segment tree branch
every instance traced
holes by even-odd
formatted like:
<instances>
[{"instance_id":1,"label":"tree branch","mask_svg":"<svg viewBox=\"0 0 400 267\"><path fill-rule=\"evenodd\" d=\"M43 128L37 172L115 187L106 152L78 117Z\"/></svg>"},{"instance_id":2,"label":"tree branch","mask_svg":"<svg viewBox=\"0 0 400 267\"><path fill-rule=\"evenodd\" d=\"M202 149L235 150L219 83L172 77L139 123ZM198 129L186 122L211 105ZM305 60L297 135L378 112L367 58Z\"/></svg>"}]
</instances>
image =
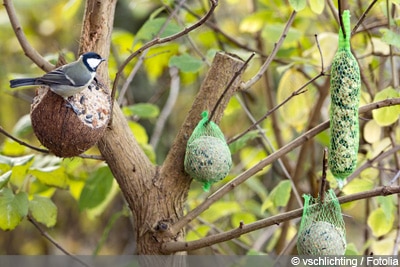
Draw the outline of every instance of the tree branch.
<instances>
[{"instance_id":1,"label":"tree branch","mask_svg":"<svg viewBox=\"0 0 400 267\"><path fill-rule=\"evenodd\" d=\"M217 234L193 241L187 242L169 242L163 244L163 250L166 252L171 253L179 251L187 251L201 248L233 239L239 237L244 234L263 228L290 220L296 218L301 217L303 212L303 208L300 208L295 210L276 215L247 225L242 224L237 228L223 233ZM341 204L363 199L379 196L386 196L400 193L400 186L390 187L382 186L369 191L362 192L340 197L338 199Z\"/></svg>"},{"instance_id":2,"label":"tree branch","mask_svg":"<svg viewBox=\"0 0 400 267\"><path fill-rule=\"evenodd\" d=\"M210 0L211 6L209 10L203 17L190 27L186 28L180 32L163 38L156 38L143 45L143 46L130 55L120 66L115 78L112 91L114 96L116 89L118 83L119 79L122 74L122 72L128 63L139 54L152 46L161 44L169 42L179 38L194 30L204 24L208 19L214 11L218 4L218 0Z\"/></svg>"},{"instance_id":3,"label":"tree branch","mask_svg":"<svg viewBox=\"0 0 400 267\"><path fill-rule=\"evenodd\" d=\"M284 41L297 13L296 11L293 11L290 16L280 37L277 43L275 43L274 48L256 75L248 81L242 84L241 86L241 90L246 90L256 83L262 76L268 68L270 64L273 60L280 48Z\"/></svg>"},{"instance_id":4,"label":"tree branch","mask_svg":"<svg viewBox=\"0 0 400 267\"><path fill-rule=\"evenodd\" d=\"M46 60L31 46L24 33L21 25L18 19L12 0L3 0L3 4L6 10L13 29L18 40L26 56L32 60L36 65L46 72L53 70L56 67L50 63Z\"/></svg>"},{"instance_id":5,"label":"tree branch","mask_svg":"<svg viewBox=\"0 0 400 267\"><path fill-rule=\"evenodd\" d=\"M11 139L19 144L23 146L25 146L33 150L46 154L50 154L50 151L46 149L42 149L38 147L31 145L15 137L6 131L5 131L3 127L0 126L0 133ZM92 155L80 154L79 157L83 158L99 160L103 160L103 157L98 155Z\"/></svg>"},{"instance_id":6,"label":"tree branch","mask_svg":"<svg viewBox=\"0 0 400 267\"><path fill-rule=\"evenodd\" d=\"M172 111L178 98L179 93L180 89L180 81L179 70L175 67L170 67L169 71L171 79L170 86L170 90L169 95L163 108L155 124L153 134L150 140L150 144L155 150L157 146L164 129L166 122Z\"/></svg>"},{"instance_id":7,"label":"tree branch","mask_svg":"<svg viewBox=\"0 0 400 267\"><path fill-rule=\"evenodd\" d=\"M378 0L373 0L367 8L359 19L357 23L353 29L351 33L351 35L355 34L357 30L362 23L368 13L372 8L377 1Z\"/></svg>"},{"instance_id":8,"label":"tree branch","mask_svg":"<svg viewBox=\"0 0 400 267\"><path fill-rule=\"evenodd\" d=\"M238 135L232 138L227 142L228 144L232 143L236 141L240 138L242 137L253 129L274 112L288 102L294 97L301 94L306 92L307 91L306 87L310 84L317 80L319 78L325 75L322 71L321 73L316 76L310 80L298 89L292 93L292 94L279 104L275 106L275 107L271 109L263 116L244 131Z\"/></svg>"},{"instance_id":9,"label":"tree branch","mask_svg":"<svg viewBox=\"0 0 400 267\"><path fill-rule=\"evenodd\" d=\"M316 135L329 127L329 120L324 122L306 132L264 159L249 169L240 174L234 179L223 186L220 189L210 196L202 203L199 206L192 210L171 227L172 233L176 233L204 211L209 208L209 206L239 185L276 160L291 151L298 147ZM376 109L388 106L396 105L400 104L400 98L393 98L365 105L359 108L359 113L364 113Z\"/></svg>"},{"instance_id":10,"label":"tree branch","mask_svg":"<svg viewBox=\"0 0 400 267\"><path fill-rule=\"evenodd\" d=\"M1 133L19 144L23 146L25 146L33 150L43 153L48 154L50 153L49 150L45 149L42 149L29 144L15 137L3 129L4 128L0 126L0 133Z\"/></svg>"},{"instance_id":11,"label":"tree branch","mask_svg":"<svg viewBox=\"0 0 400 267\"><path fill-rule=\"evenodd\" d=\"M32 216L28 214L27 217L28 221L32 223L35 228L50 242L61 251L65 254L69 256L84 266L89 267L91 266L89 265L80 259L76 256L71 253L64 248L54 239L44 230L40 227L40 225L36 222Z\"/></svg>"}]
</instances>

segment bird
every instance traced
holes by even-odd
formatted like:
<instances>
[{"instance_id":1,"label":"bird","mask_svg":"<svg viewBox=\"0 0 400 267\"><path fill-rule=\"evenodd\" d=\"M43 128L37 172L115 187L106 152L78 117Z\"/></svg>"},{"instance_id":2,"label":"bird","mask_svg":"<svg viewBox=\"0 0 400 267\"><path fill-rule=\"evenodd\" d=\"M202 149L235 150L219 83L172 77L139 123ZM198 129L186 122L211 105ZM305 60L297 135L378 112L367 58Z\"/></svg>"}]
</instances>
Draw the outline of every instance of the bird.
<instances>
[{"instance_id":1,"label":"bird","mask_svg":"<svg viewBox=\"0 0 400 267\"><path fill-rule=\"evenodd\" d=\"M88 52L81 55L78 60L59 67L51 71L40 77L30 78L22 78L10 80L10 87L13 88L24 86L40 85L44 85L49 87L51 91L52 91L66 100L68 106L79 116L80 111L67 99L70 97L80 92L89 86L95 78L97 68L105 59L95 52Z\"/></svg>"}]
</instances>

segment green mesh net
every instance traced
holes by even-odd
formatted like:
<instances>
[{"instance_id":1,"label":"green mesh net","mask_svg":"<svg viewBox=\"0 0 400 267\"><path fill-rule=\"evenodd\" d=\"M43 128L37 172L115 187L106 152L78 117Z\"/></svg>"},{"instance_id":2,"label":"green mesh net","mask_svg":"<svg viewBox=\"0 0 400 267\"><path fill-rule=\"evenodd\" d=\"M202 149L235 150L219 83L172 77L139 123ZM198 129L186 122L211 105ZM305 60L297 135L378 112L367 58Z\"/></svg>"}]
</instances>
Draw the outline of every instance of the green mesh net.
<instances>
[{"instance_id":1,"label":"green mesh net","mask_svg":"<svg viewBox=\"0 0 400 267\"><path fill-rule=\"evenodd\" d=\"M212 184L226 177L230 170L232 165L232 161L230 151L223 134L217 125L213 122L208 120L208 112L204 111L202 114L202 118L194 130L188 141L185 156L184 163L185 171L194 179L202 183L204 191L209 191Z\"/></svg>"},{"instance_id":2,"label":"green mesh net","mask_svg":"<svg viewBox=\"0 0 400 267\"><path fill-rule=\"evenodd\" d=\"M303 213L300 228L298 234L297 247L299 255L314 255L318 256L325 255L344 255L346 248L345 231L345 227L339 202L333 190L329 190L325 195L323 203L320 198L313 198L309 195L304 195L305 201Z\"/></svg>"}]
</instances>

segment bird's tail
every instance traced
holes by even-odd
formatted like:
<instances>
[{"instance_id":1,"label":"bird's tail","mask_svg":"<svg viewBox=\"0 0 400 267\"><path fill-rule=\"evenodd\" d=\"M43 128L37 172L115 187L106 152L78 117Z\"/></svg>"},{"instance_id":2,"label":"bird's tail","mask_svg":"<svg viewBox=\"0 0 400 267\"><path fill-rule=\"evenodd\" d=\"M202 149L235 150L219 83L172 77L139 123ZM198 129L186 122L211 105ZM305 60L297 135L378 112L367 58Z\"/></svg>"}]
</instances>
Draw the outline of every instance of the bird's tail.
<instances>
[{"instance_id":1,"label":"bird's tail","mask_svg":"<svg viewBox=\"0 0 400 267\"><path fill-rule=\"evenodd\" d=\"M20 78L22 79L18 79L10 80L10 87L13 88L23 86L35 85L36 83L36 78Z\"/></svg>"}]
</instances>

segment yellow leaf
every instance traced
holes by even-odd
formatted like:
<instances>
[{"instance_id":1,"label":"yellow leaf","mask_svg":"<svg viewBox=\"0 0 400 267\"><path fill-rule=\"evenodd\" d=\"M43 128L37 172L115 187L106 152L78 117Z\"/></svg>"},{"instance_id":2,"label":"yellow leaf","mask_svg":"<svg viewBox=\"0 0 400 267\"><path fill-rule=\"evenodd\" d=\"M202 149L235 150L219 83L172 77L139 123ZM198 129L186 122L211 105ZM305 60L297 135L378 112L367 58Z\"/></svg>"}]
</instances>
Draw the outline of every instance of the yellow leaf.
<instances>
[{"instance_id":1,"label":"yellow leaf","mask_svg":"<svg viewBox=\"0 0 400 267\"><path fill-rule=\"evenodd\" d=\"M392 229L394 221L394 217L393 214L385 214L385 213L382 208L378 208L372 212L371 213L368 217L368 221L367 222L370 229L371 227L372 233L374 236L379 237L385 235L391 231Z\"/></svg>"},{"instance_id":2,"label":"yellow leaf","mask_svg":"<svg viewBox=\"0 0 400 267\"><path fill-rule=\"evenodd\" d=\"M279 109L279 111L284 121L295 128L298 131L302 131L305 125L308 120L308 116L311 109L313 105L313 95L310 91L311 85L309 85L307 92L295 96L288 102ZM278 103L282 102L292 95L292 93L298 89L309 80L302 74L294 69L290 69L284 73L279 83L277 95L277 99Z\"/></svg>"},{"instance_id":3,"label":"yellow leaf","mask_svg":"<svg viewBox=\"0 0 400 267\"><path fill-rule=\"evenodd\" d=\"M369 120L365 125L363 130L364 134L364 138L367 142L372 144L373 143L380 140L381 136L381 128L377 123L375 120Z\"/></svg>"},{"instance_id":4,"label":"yellow leaf","mask_svg":"<svg viewBox=\"0 0 400 267\"><path fill-rule=\"evenodd\" d=\"M377 124L381 126L387 126L392 124L398 120L400 113L400 107L397 105L393 105L395 106L386 107L374 110L372 112L373 117ZM400 94L395 90L393 88L389 87L377 93L374 98L374 102L387 99L395 98L399 97Z\"/></svg>"},{"instance_id":5,"label":"yellow leaf","mask_svg":"<svg viewBox=\"0 0 400 267\"><path fill-rule=\"evenodd\" d=\"M374 187L374 182L370 180L366 179L363 179L357 178L353 180L343 188L343 192L347 195L354 194L356 193L365 191L370 190Z\"/></svg>"},{"instance_id":6,"label":"yellow leaf","mask_svg":"<svg viewBox=\"0 0 400 267\"><path fill-rule=\"evenodd\" d=\"M246 147L241 149L240 154L241 162L245 165L246 169L248 169L252 167L267 156L267 155L264 150L255 148L250 148ZM270 165L269 165L259 172L256 174L259 175L266 173L270 168Z\"/></svg>"},{"instance_id":7,"label":"yellow leaf","mask_svg":"<svg viewBox=\"0 0 400 267\"><path fill-rule=\"evenodd\" d=\"M162 75L164 69L168 67L169 61L172 56L177 54L180 45L174 43L170 43L166 45L163 45L151 48L148 53L144 62L145 68L150 81L154 81Z\"/></svg>"},{"instance_id":8,"label":"yellow leaf","mask_svg":"<svg viewBox=\"0 0 400 267\"><path fill-rule=\"evenodd\" d=\"M372 233L375 237L379 237L384 235L390 232L392 229L395 218L394 218L393 214L391 214L388 219L382 208L377 208L376 210L372 211L367 220L368 225L372 231Z\"/></svg>"},{"instance_id":9,"label":"yellow leaf","mask_svg":"<svg viewBox=\"0 0 400 267\"><path fill-rule=\"evenodd\" d=\"M310 7L313 12L317 14L321 14L324 9L325 3L325 1L319 0L309 0Z\"/></svg>"}]
</instances>

